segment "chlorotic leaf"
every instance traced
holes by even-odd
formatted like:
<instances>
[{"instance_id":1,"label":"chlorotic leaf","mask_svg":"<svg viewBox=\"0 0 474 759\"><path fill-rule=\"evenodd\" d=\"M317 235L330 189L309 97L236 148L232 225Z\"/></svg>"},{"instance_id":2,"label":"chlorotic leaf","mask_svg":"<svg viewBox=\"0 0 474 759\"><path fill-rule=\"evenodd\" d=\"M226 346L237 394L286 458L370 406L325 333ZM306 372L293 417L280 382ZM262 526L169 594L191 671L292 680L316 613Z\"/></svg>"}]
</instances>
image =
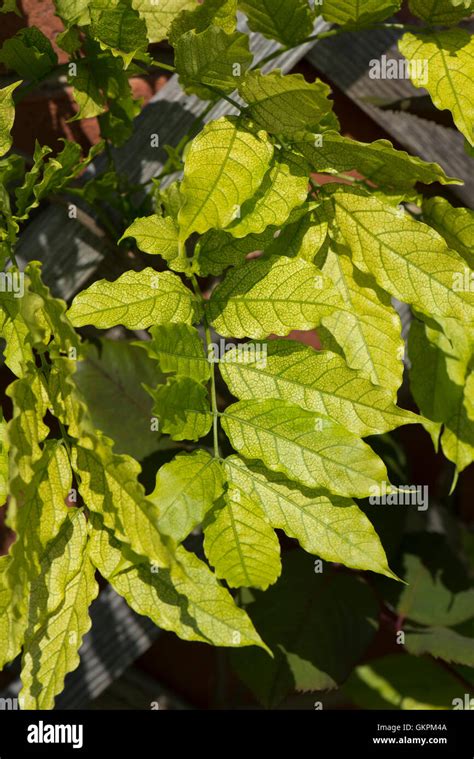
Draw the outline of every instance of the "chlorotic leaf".
<instances>
[{"instance_id":1,"label":"chlorotic leaf","mask_svg":"<svg viewBox=\"0 0 474 759\"><path fill-rule=\"evenodd\" d=\"M440 330L430 327L418 321L414 321L411 325L409 339L409 354L411 362L410 380L412 393L422 413L430 419L444 425L441 437L442 449L447 458L455 464L458 471L463 471L474 459L474 427L468 414L465 402L469 388L466 383L472 358L472 344L463 325L450 324L447 336Z\"/></svg>"},{"instance_id":2,"label":"chlorotic leaf","mask_svg":"<svg viewBox=\"0 0 474 759\"><path fill-rule=\"evenodd\" d=\"M314 265L302 259L272 256L268 258L249 262L229 272L221 285L213 292L209 304L209 319L218 333L226 336L264 338L273 333L284 336L294 329L310 329L316 326L323 317L333 312L339 302L339 297L331 283Z\"/></svg>"},{"instance_id":3,"label":"chlorotic leaf","mask_svg":"<svg viewBox=\"0 0 474 759\"><path fill-rule=\"evenodd\" d=\"M177 276L170 272L157 272L149 267L139 272L127 271L114 281L99 280L76 296L68 312L68 316L73 325L77 327L90 324L100 328L106 328L120 324L130 329L143 329L155 324L175 322L190 323L196 320L199 313L199 304L192 292L184 286Z\"/></svg>"},{"instance_id":4,"label":"chlorotic leaf","mask_svg":"<svg viewBox=\"0 0 474 759\"><path fill-rule=\"evenodd\" d=\"M388 140L376 140L370 143L365 143L342 136L336 132L328 131L322 135L321 144L315 145L310 142L298 142L297 146L308 161L315 172L327 172L335 174L356 169L367 179L379 185L394 189L411 187L418 182L428 183L438 182L445 184L460 184L461 180L449 178L438 164L426 162L401 150L396 150Z\"/></svg>"},{"instance_id":5,"label":"chlorotic leaf","mask_svg":"<svg viewBox=\"0 0 474 759\"><path fill-rule=\"evenodd\" d=\"M250 107L252 116L258 124L270 133L281 135L291 138L301 132L309 132L318 131L321 121L332 110L332 103L329 98L330 88L320 80L309 82L300 74L283 75L279 70L264 75L260 70L248 71L239 86L239 92Z\"/></svg>"},{"instance_id":6,"label":"chlorotic leaf","mask_svg":"<svg viewBox=\"0 0 474 759\"><path fill-rule=\"evenodd\" d=\"M150 358L157 360L163 373L171 372L179 376L188 377L198 382L205 382L209 380L211 371L209 361L205 354L202 340L196 328L185 324L173 324L171 325L161 325L151 328L150 332L152 340L148 341L141 341L135 344L145 350Z\"/></svg>"},{"instance_id":7,"label":"chlorotic leaf","mask_svg":"<svg viewBox=\"0 0 474 759\"><path fill-rule=\"evenodd\" d=\"M169 39L173 46L182 35L191 30L199 32L203 31L212 25L219 27L229 34L235 31L237 22L237 0L204 0L203 4L196 4L189 10L185 10L180 13L172 23L169 33Z\"/></svg>"},{"instance_id":8,"label":"chlorotic leaf","mask_svg":"<svg viewBox=\"0 0 474 759\"><path fill-rule=\"evenodd\" d=\"M409 5L411 13L428 22L431 26L456 24L462 19L471 15L473 11L473 7L472 0L467 0L456 3L451 0L409 0Z\"/></svg>"},{"instance_id":9,"label":"chlorotic leaf","mask_svg":"<svg viewBox=\"0 0 474 759\"><path fill-rule=\"evenodd\" d=\"M121 541L129 545L134 552L162 566L168 565L169 559L168 551L158 529L159 512L155 505L145 498L143 487L137 479L141 469L137 462L128 456L114 454L104 440L85 438L73 450L73 468L80 478L79 491L88 509L93 512L99 514L105 525L110 528Z\"/></svg>"},{"instance_id":10,"label":"chlorotic leaf","mask_svg":"<svg viewBox=\"0 0 474 759\"><path fill-rule=\"evenodd\" d=\"M316 256L323 247L326 240L329 226L329 217L326 211L327 207L324 203L309 211L298 220L286 224L278 236L273 239L265 249L266 255L285 255L289 257L297 257L313 263Z\"/></svg>"},{"instance_id":11,"label":"chlorotic leaf","mask_svg":"<svg viewBox=\"0 0 474 759\"><path fill-rule=\"evenodd\" d=\"M275 398L294 403L308 410L326 415L355 434L362 436L381 434L402 425L420 422L422 418L395 405L389 391L373 385L368 379L348 367L343 358L329 351L317 351L298 342L286 340L272 340L266 348L264 358L248 344L248 360L238 361L230 350L219 365L222 376L232 394L240 400L264 399Z\"/></svg>"},{"instance_id":12,"label":"chlorotic leaf","mask_svg":"<svg viewBox=\"0 0 474 759\"><path fill-rule=\"evenodd\" d=\"M465 264L458 254L448 249L444 240L430 227L412 219L402 210L401 212L373 197L368 197L352 191L334 193L337 224L350 250L354 264L363 271L372 274L380 286L402 301L410 304L428 316L451 317L468 322L474 318L474 293L457 291L453 287L456 276L464 274Z\"/></svg>"},{"instance_id":13,"label":"chlorotic leaf","mask_svg":"<svg viewBox=\"0 0 474 759\"><path fill-rule=\"evenodd\" d=\"M261 459L272 472L280 472L310 488L322 488L341 496L366 497L383 481L387 482L388 476L382 460L359 438L328 418L302 409L290 403L277 400L241 401L230 406L223 412L222 425L233 447L247 459Z\"/></svg>"},{"instance_id":14,"label":"chlorotic leaf","mask_svg":"<svg viewBox=\"0 0 474 759\"><path fill-rule=\"evenodd\" d=\"M196 4L196 0L160 0L159 4L151 0L132 0L132 6L144 20L146 24L149 43L156 43L166 39L173 21L184 10L192 10Z\"/></svg>"},{"instance_id":15,"label":"chlorotic leaf","mask_svg":"<svg viewBox=\"0 0 474 759\"><path fill-rule=\"evenodd\" d=\"M21 675L23 687L19 696L23 709L53 709L55 696L63 690L65 676L79 665L78 651L84 635L90 628L89 606L98 594L98 586L94 576L94 568L89 559L87 544L87 524L84 515L80 511L70 517L49 545L43 560L43 571L31 591L31 611L26 633Z\"/></svg>"},{"instance_id":16,"label":"chlorotic leaf","mask_svg":"<svg viewBox=\"0 0 474 759\"><path fill-rule=\"evenodd\" d=\"M422 208L424 221L435 229L445 240L449 248L457 251L465 260L470 268L474 268L474 211L468 208L454 207L444 198L438 197L424 198Z\"/></svg>"},{"instance_id":17,"label":"chlorotic leaf","mask_svg":"<svg viewBox=\"0 0 474 759\"><path fill-rule=\"evenodd\" d=\"M212 418L207 390L203 385L188 377L169 378L167 385L160 385L157 389L147 388L154 401L153 414L157 417L159 424L159 429L163 432L170 435L172 439L177 441L186 440L196 441L208 434L212 424Z\"/></svg>"},{"instance_id":18,"label":"chlorotic leaf","mask_svg":"<svg viewBox=\"0 0 474 759\"><path fill-rule=\"evenodd\" d=\"M422 87L427 89L436 107L442 110L447 109L451 111L456 126L470 144L474 146L474 94L470 85L474 75L474 40L469 31L459 28L450 30L425 33L407 33L399 40L399 49L411 64L410 76L415 87ZM416 66L416 61L426 62L424 67ZM430 75L426 77L426 65Z\"/></svg>"},{"instance_id":19,"label":"chlorotic leaf","mask_svg":"<svg viewBox=\"0 0 474 759\"><path fill-rule=\"evenodd\" d=\"M103 49L110 49L113 55L123 58L125 69L137 54L145 52L148 44L147 37L147 25L136 9L132 7L124 0L120 0L109 5L100 3L97 7L93 2L90 7L90 22L89 32L92 37L97 40Z\"/></svg>"},{"instance_id":20,"label":"chlorotic leaf","mask_svg":"<svg viewBox=\"0 0 474 759\"><path fill-rule=\"evenodd\" d=\"M207 516L204 532L204 549L208 560L215 570L217 576L225 580L230 587L256 587L263 590L277 581L281 571L280 548L278 539L267 519L264 511L258 501L251 498L244 492L238 489L231 488Z\"/></svg>"},{"instance_id":21,"label":"chlorotic leaf","mask_svg":"<svg viewBox=\"0 0 474 759\"><path fill-rule=\"evenodd\" d=\"M228 227L228 232L235 237L240 238L245 237L249 234L260 234L269 226L279 227L287 221L292 211L304 203L308 193L308 169L304 161L299 161L297 157L282 153L276 156L272 166L263 179L261 187L254 197L241 206L239 218Z\"/></svg>"},{"instance_id":22,"label":"chlorotic leaf","mask_svg":"<svg viewBox=\"0 0 474 759\"><path fill-rule=\"evenodd\" d=\"M10 133L15 119L15 110L12 95L15 90L22 82L18 81L0 89L0 156L2 156L11 148L12 140Z\"/></svg>"},{"instance_id":23,"label":"chlorotic leaf","mask_svg":"<svg viewBox=\"0 0 474 759\"><path fill-rule=\"evenodd\" d=\"M235 118L225 117L209 123L193 141L185 157L184 178L181 187L183 202L178 219L181 237L186 238L193 232L203 233L212 228L219 229L227 227L236 217L243 203L251 198L259 188L273 156L273 146L264 132L255 134L245 129Z\"/></svg>"},{"instance_id":24,"label":"chlorotic leaf","mask_svg":"<svg viewBox=\"0 0 474 759\"><path fill-rule=\"evenodd\" d=\"M163 629L173 631L182 639L204 642L218 646L228 646L233 647L255 645L266 648L245 612L237 606L229 592L219 584L218 580L208 567L193 554L178 546L176 552L176 561L171 568L159 568L133 555L124 552L121 545L108 530L94 529L92 541L92 561L100 572L137 613L147 616Z\"/></svg>"},{"instance_id":25,"label":"chlorotic leaf","mask_svg":"<svg viewBox=\"0 0 474 759\"><path fill-rule=\"evenodd\" d=\"M186 453L180 454L169 463L162 466L157 472L155 489L148 497L159 509L158 527L162 533L169 536L178 543L182 542L197 525L201 524L206 514L223 493L224 481L222 469L218 461L204 450L198 450L190 454Z\"/></svg>"},{"instance_id":26,"label":"chlorotic leaf","mask_svg":"<svg viewBox=\"0 0 474 759\"><path fill-rule=\"evenodd\" d=\"M369 520L353 501L318 490L311 490L295 484L282 474L270 472L259 462L245 462L236 455L227 458L224 465L230 485L260 504L272 526L283 530L289 537L297 539L304 550L325 560L343 564L354 569L370 570L393 578L382 544Z\"/></svg>"},{"instance_id":27,"label":"chlorotic leaf","mask_svg":"<svg viewBox=\"0 0 474 759\"><path fill-rule=\"evenodd\" d=\"M273 227L267 227L265 231L258 235L250 234L243 238L235 238L225 231L210 230L202 236L196 246L195 265L198 275L205 276L210 274L219 275L227 268L244 263L248 255L252 253L260 252L270 244L276 231Z\"/></svg>"},{"instance_id":28,"label":"chlorotic leaf","mask_svg":"<svg viewBox=\"0 0 474 759\"><path fill-rule=\"evenodd\" d=\"M249 26L252 31L258 32L271 39L276 40L289 47L295 47L313 32L313 20L311 10L306 0L262 0L238 0L238 7L247 15Z\"/></svg>"},{"instance_id":29,"label":"chlorotic leaf","mask_svg":"<svg viewBox=\"0 0 474 759\"><path fill-rule=\"evenodd\" d=\"M323 6L321 12L324 19L329 22L341 25L356 26L363 26L375 23L388 18L398 11L401 5L401 0L366 0L363 4L356 0L324 0Z\"/></svg>"},{"instance_id":30,"label":"chlorotic leaf","mask_svg":"<svg viewBox=\"0 0 474 759\"><path fill-rule=\"evenodd\" d=\"M403 377L403 357L405 350L401 332L401 320L391 304L390 297L378 287L373 278L358 271L344 251L332 243L322 270L325 275L330 277L344 304L341 308L335 310L331 315L323 317L322 324L334 338L342 350L348 365L370 379L373 384L382 386L390 390L395 398Z\"/></svg>"},{"instance_id":31,"label":"chlorotic leaf","mask_svg":"<svg viewBox=\"0 0 474 759\"><path fill-rule=\"evenodd\" d=\"M188 262L180 247L178 237L178 229L172 217L161 217L156 214L151 216L136 219L127 229L122 238L131 237L135 239L140 250L151 255L159 255L166 261L173 270L182 272L187 270Z\"/></svg>"}]
</instances>

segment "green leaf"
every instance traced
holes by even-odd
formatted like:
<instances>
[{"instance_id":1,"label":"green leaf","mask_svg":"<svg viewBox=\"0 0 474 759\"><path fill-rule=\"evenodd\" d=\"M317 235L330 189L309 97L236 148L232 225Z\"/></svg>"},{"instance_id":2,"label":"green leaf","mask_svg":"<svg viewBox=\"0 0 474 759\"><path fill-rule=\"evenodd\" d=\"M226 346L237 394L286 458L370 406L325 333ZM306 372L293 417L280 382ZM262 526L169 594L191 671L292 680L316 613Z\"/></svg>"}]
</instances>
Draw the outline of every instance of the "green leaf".
<instances>
[{"instance_id":1,"label":"green leaf","mask_svg":"<svg viewBox=\"0 0 474 759\"><path fill-rule=\"evenodd\" d=\"M406 584L391 585L390 591L397 596L392 600L398 616L420 624L436 627L450 627L474 619L474 587L458 557L447 545L442 535L432 533L428 534L419 533L405 539L403 560L399 572Z\"/></svg>"},{"instance_id":2,"label":"green leaf","mask_svg":"<svg viewBox=\"0 0 474 759\"><path fill-rule=\"evenodd\" d=\"M195 296L182 283L176 275L170 272L157 272L150 267L139 272L127 271L114 281L99 280L76 296L68 312L69 320L77 327L90 324L100 328L107 328L120 324L132 330L144 329L154 324L183 322L191 323L198 318L200 306Z\"/></svg>"},{"instance_id":3,"label":"green leaf","mask_svg":"<svg viewBox=\"0 0 474 759\"><path fill-rule=\"evenodd\" d=\"M458 254L448 249L444 240L430 227L409 217L404 211L396 209L373 197L369 197L351 190L335 192L333 196L335 204L337 224L350 250L354 264L364 272L372 274L380 286L404 302L410 304L428 316L453 317L468 322L474 318L474 294L455 290L453 286L456 276L464 275L465 263Z\"/></svg>"},{"instance_id":4,"label":"green leaf","mask_svg":"<svg viewBox=\"0 0 474 759\"><path fill-rule=\"evenodd\" d=\"M390 391L395 399L403 378L403 367L404 343L402 339L400 318L392 306L390 298L384 291L379 288L371 276L359 272L352 264L344 249L332 242L325 264L322 268L324 275L330 277L344 304L332 314L323 318L322 322L324 326L335 339L342 350L348 365L370 379L373 384L383 387Z\"/></svg>"},{"instance_id":5,"label":"green leaf","mask_svg":"<svg viewBox=\"0 0 474 759\"><path fill-rule=\"evenodd\" d=\"M169 568L158 569L154 564L144 562L129 552L124 552L123 546L105 529L95 529L92 538L92 561L100 572L137 613L147 616L160 628L173 631L182 639L204 642L218 646L240 646L257 645L266 648L245 612L236 606L229 592L223 588L208 567L193 554L178 546L176 552L176 562Z\"/></svg>"},{"instance_id":6,"label":"green leaf","mask_svg":"<svg viewBox=\"0 0 474 759\"><path fill-rule=\"evenodd\" d=\"M412 14L426 21L431 25L445 25L456 24L462 19L472 14L473 10L472 0L468 0L456 4L450 0L409 0L409 7Z\"/></svg>"},{"instance_id":7,"label":"green leaf","mask_svg":"<svg viewBox=\"0 0 474 759\"><path fill-rule=\"evenodd\" d=\"M151 0L132 0L132 6L139 14L146 24L149 43L156 43L166 39L170 30L171 25L175 18L184 10L192 10L196 4L196 0L160 0L159 4Z\"/></svg>"},{"instance_id":8,"label":"green leaf","mask_svg":"<svg viewBox=\"0 0 474 759\"><path fill-rule=\"evenodd\" d=\"M295 47L313 32L313 19L311 10L306 0L262 0L238 0L238 7L248 16L248 23L251 30L262 34L272 40L276 40L289 47Z\"/></svg>"},{"instance_id":9,"label":"green leaf","mask_svg":"<svg viewBox=\"0 0 474 759\"><path fill-rule=\"evenodd\" d=\"M211 428L212 418L207 390L203 385L188 377L170 378L166 385L162 385L155 389L146 387L154 402L153 413L158 418L160 431L170 435L174 441L189 440L196 441L205 436Z\"/></svg>"},{"instance_id":10,"label":"green leaf","mask_svg":"<svg viewBox=\"0 0 474 759\"><path fill-rule=\"evenodd\" d=\"M237 238L245 237L249 234L260 234L269 226L281 226L287 221L292 211L304 203L308 193L308 168L305 162L288 153L281 152L275 155L272 166L263 179L261 187L253 197L241 206L239 218L227 228L229 233Z\"/></svg>"},{"instance_id":11,"label":"green leaf","mask_svg":"<svg viewBox=\"0 0 474 759\"><path fill-rule=\"evenodd\" d=\"M244 128L234 117L223 117L208 124L192 142L185 157L184 178L181 187L183 202L178 219L181 237L185 239L193 232L203 233L212 228L221 229L229 225L236 217L241 206L254 195L260 186L273 154L273 147L264 131L254 134Z\"/></svg>"},{"instance_id":12,"label":"green leaf","mask_svg":"<svg viewBox=\"0 0 474 759\"><path fill-rule=\"evenodd\" d=\"M207 517L204 532L204 549L209 563L213 566L218 577L225 580L230 587L255 587L264 590L277 581L281 571L280 548L278 539L258 501L251 498L243 491L231 487Z\"/></svg>"},{"instance_id":13,"label":"green leaf","mask_svg":"<svg viewBox=\"0 0 474 759\"><path fill-rule=\"evenodd\" d=\"M90 7L90 21L89 34L98 41L103 49L110 49L113 55L122 58L126 69L129 65L133 58L146 51L148 45L147 34L147 25L136 9L131 7L126 1L113 2L113 7L109 7L105 4L100 3L98 8L94 3Z\"/></svg>"},{"instance_id":14,"label":"green leaf","mask_svg":"<svg viewBox=\"0 0 474 759\"><path fill-rule=\"evenodd\" d=\"M240 94L249 105L253 117L258 124L269 132L291 138L302 132L318 131L322 119L332 111L332 102L329 98L330 88L320 80L309 83L301 74L283 75L279 69L265 75L259 70L247 72L239 87Z\"/></svg>"},{"instance_id":15,"label":"green leaf","mask_svg":"<svg viewBox=\"0 0 474 759\"><path fill-rule=\"evenodd\" d=\"M12 95L15 90L22 82L18 81L0 89L0 156L2 156L11 148L12 140L10 133L15 119L15 108Z\"/></svg>"},{"instance_id":16,"label":"green leaf","mask_svg":"<svg viewBox=\"0 0 474 759\"><path fill-rule=\"evenodd\" d=\"M162 372L167 373L171 372L183 377L188 377L198 382L205 382L210 379L211 372L209 362L204 351L204 346L198 331L193 327L183 324L162 325L151 328L150 333L152 337L151 341L142 341L135 344L145 350L150 358L158 360Z\"/></svg>"},{"instance_id":17,"label":"green leaf","mask_svg":"<svg viewBox=\"0 0 474 759\"><path fill-rule=\"evenodd\" d=\"M169 554L158 528L159 512L152 502L145 498L143 487L137 480L141 470L139 464L129 456L113 454L107 442L99 438L84 437L73 450L73 469L79 476L79 491L88 509L92 512L99 514L106 527L112 529L117 538L129 545L134 552L161 566L168 566L170 559Z\"/></svg>"},{"instance_id":18,"label":"green leaf","mask_svg":"<svg viewBox=\"0 0 474 759\"><path fill-rule=\"evenodd\" d=\"M175 63L182 87L187 94L197 94L201 99L210 100L218 98L220 91L229 94L236 89L242 77L251 64L254 56L249 51L248 36L239 32L233 32L229 34L219 27L213 25L199 33L189 31L179 37L175 44Z\"/></svg>"},{"instance_id":19,"label":"green leaf","mask_svg":"<svg viewBox=\"0 0 474 759\"><path fill-rule=\"evenodd\" d=\"M178 228L174 220L170 217L161 217L156 214L146 217L138 218L128 227L121 239L132 236L136 241L138 248L148 254L161 256L174 271L183 272L187 271L189 263L186 257L186 251L179 246Z\"/></svg>"},{"instance_id":20,"label":"green leaf","mask_svg":"<svg viewBox=\"0 0 474 759\"><path fill-rule=\"evenodd\" d=\"M298 142L297 147L311 164L312 170L319 173L326 172L335 174L356 169L368 180L380 185L395 189L409 188L419 181L427 184L438 182L445 184L462 184L461 180L448 177L437 163L428 163L417 157L400 150L396 150L388 140L379 140L369 143L365 143L342 136L336 132L328 131L322 135L321 144L316 145L310 142Z\"/></svg>"},{"instance_id":21,"label":"green leaf","mask_svg":"<svg viewBox=\"0 0 474 759\"><path fill-rule=\"evenodd\" d=\"M442 627L422 628L405 627L405 647L408 652L417 656L428 654L438 659L467 666L474 667L474 650L473 627L471 623L464 632Z\"/></svg>"},{"instance_id":22,"label":"green leaf","mask_svg":"<svg viewBox=\"0 0 474 759\"><path fill-rule=\"evenodd\" d=\"M90 345L85 360L78 363L74 379L86 403L94 426L113 440L115 452L128 454L139 460L162 448L165 443L159 433L151 429L152 402L149 396L143 388L141 383L155 384L160 378L155 364L141 351L126 341L101 340L98 346Z\"/></svg>"},{"instance_id":23,"label":"green leaf","mask_svg":"<svg viewBox=\"0 0 474 759\"><path fill-rule=\"evenodd\" d=\"M441 197L433 197L431 198L424 198L422 208L424 221L434 228L445 240L448 246L460 254L471 268L474 268L474 211L468 208L454 207L445 199Z\"/></svg>"},{"instance_id":24,"label":"green leaf","mask_svg":"<svg viewBox=\"0 0 474 759\"><path fill-rule=\"evenodd\" d=\"M362 437L386 432L406 424L414 424L421 421L421 417L397 407L393 402L390 391L375 386L366 378L348 367L343 358L328 351L317 351L298 342L285 340L274 340L269 342L264 359L251 350L251 343L245 361L239 361L231 350L219 364L222 376L232 394L240 400L276 398L297 404L303 408L328 416L352 432Z\"/></svg>"},{"instance_id":25,"label":"green leaf","mask_svg":"<svg viewBox=\"0 0 474 759\"><path fill-rule=\"evenodd\" d=\"M24 79L32 80L44 78L57 64L58 59L48 38L35 26L21 29L12 37L5 41L0 51L0 61L10 70L14 70Z\"/></svg>"},{"instance_id":26,"label":"green leaf","mask_svg":"<svg viewBox=\"0 0 474 759\"><path fill-rule=\"evenodd\" d=\"M344 691L361 709L390 710L452 710L454 701L460 694L460 685L454 674L447 672L432 660L397 653L373 660L370 664L359 666L352 674L344 687ZM429 693L425 686L430 682Z\"/></svg>"},{"instance_id":27,"label":"green leaf","mask_svg":"<svg viewBox=\"0 0 474 759\"><path fill-rule=\"evenodd\" d=\"M274 332L283 337L295 329L307 330L317 326L323 317L333 312L339 303L339 297L329 280L312 264L302 259L272 256L261 260L251 261L240 267L229 272L223 282L214 291L209 302L209 319L218 333L225 336L263 338Z\"/></svg>"},{"instance_id":28,"label":"green leaf","mask_svg":"<svg viewBox=\"0 0 474 759\"><path fill-rule=\"evenodd\" d=\"M182 542L204 518L206 514L223 493L224 477L220 463L204 450L197 450L190 454L182 453L170 462L162 466L157 472L155 489L147 498L159 508L159 528L162 533L169 536L178 543Z\"/></svg>"},{"instance_id":29,"label":"green leaf","mask_svg":"<svg viewBox=\"0 0 474 759\"><path fill-rule=\"evenodd\" d=\"M203 31L212 25L219 27L229 34L235 31L237 19L237 0L204 0L203 4L196 5L195 3L191 10L185 10L180 13L172 23L169 32L169 36L170 42L174 45L181 36L190 30Z\"/></svg>"},{"instance_id":30,"label":"green leaf","mask_svg":"<svg viewBox=\"0 0 474 759\"><path fill-rule=\"evenodd\" d=\"M246 463L237 456L230 456L224 464L229 483L233 487L238 489L254 502L259 503L273 528L282 529L289 537L297 539L304 550L325 560L343 564L354 569L370 570L394 578L393 574L389 568L384 550L375 530L366 516L351 500L328 494L320 490L311 490L294 484L281 474L272 474L260 463Z\"/></svg>"},{"instance_id":31,"label":"green leaf","mask_svg":"<svg viewBox=\"0 0 474 759\"><path fill-rule=\"evenodd\" d=\"M88 610L91 603L96 597L99 589L94 576L94 569L89 558L87 544L87 523L83 513L77 512L68 519L49 546L43 560L43 570L40 577L32 587L29 623L26 633L21 675L23 687L19 695L24 709L52 709L56 695L63 691L65 675L77 668L79 662L78 650L86 633L90 629L91 623Z\"/></svg>"},{"instance_id":32,"label":"green leaf","mask_svg":"<svg viewBox=\"0 0 474 759\"><path fill-rule=\"evenodd\" d=\"M361 579L354 576L337 574L325 566L322 574L315 573L312 558L299 551L292 551L285 555L282 576L276 585L264 593L254 592L254 600L246 606L252 619L274 652L274 659L262 656L257 651L232 652L232 661L239 675L266 707L276 707L291 691L312 691L335 689L344 681L368 648L375 634L378 609L371 591Z\"/></svg>"},{"instance_id":33,"label":"green leaf","mask_svg":"<svg viewBox=\"0 0 474 759\"><path fill-rule=\"evenodd\" d=\"M0 9L0 13L7 13L14 12L17 16L21 15L19 10L17 4L16 0L3 0Z\"/></svg>"},{"instance_id":34,"label":"green leaf","mask_svg":"<svg viewBox=\"0 0 474 759\"><path fill-rule=\"evenodd\" d=\"M197 273L201 276L206 276L210 274L217 275L221 274L226 268L244 263L248 254L263 250L273 239L275 229L267 227L265 231L259 235L250 234L243 238L237 239L226 232L211 230L205 233L198 241L195 254L195 266Z\"/></svg>"},{"instance_id":35,"label":"green leaf","mask_svg":"<svg viewBox=\"0 0 474 759\"><path fill-rule=\"evenodd\" d=\"M472 345L463 325L450 324L447 336L440 330L429 327L418 321L414 321L411 326L409 338L409 354L411 362L410 380L412 393L419 408L424 415L435 422L443 423L444 427L441 438L442 449L447 458L455 464L458 472L463 471L474 459L474 427L467 413L465 402L467 388L466 383L472 359Z\"/></svg>"},{"instance_id":36,"label":"green leaf","mask_svg":"<svg viewBox=\"0 0 474 759\"><path fill-rule=\"evenodd\" d=\"M455 124L471 145L474 145L474 95L471 85L474 74L474 39L469 31L459 28L445 31L424 33L405 33L399 42L400 52L406 57L411 65L410 77L415 86L427 89L436 107L442 110L447 109L451 111ZM415 66L414 61L428 62L429 77L424 76L419 66Z\"/></svg>"},{"instance_id":37,"label":"green leaf","mask_svg":"<svg viewBox=\"0 0 474 759\"><path fill-rule=\"evenodd\" d=\"M223 412L222 425L233 447L247 459L261 459L272 472L280 472L310 488L321 488L342 496L366 497L372 492L372 488L388 478L384 463L362 440L328 418L302 409L290 403L278 400L256 401L240 401L230 406Z\"/></svg>"},{"instance_id":38,"label":"green leaf","mask_svg":"<svg viewBox=\"0 0 474 759\"><path fill-rule=\"evenodd\" d=\"M355 26L364 26L376 23L387 19L399 10L401 5L401 0L366 0L362 3L357 0L345 0L342 2L339 0L324 0L321 11L323 17L326 21L340 25Z\"/></svg>"}]
</instances>

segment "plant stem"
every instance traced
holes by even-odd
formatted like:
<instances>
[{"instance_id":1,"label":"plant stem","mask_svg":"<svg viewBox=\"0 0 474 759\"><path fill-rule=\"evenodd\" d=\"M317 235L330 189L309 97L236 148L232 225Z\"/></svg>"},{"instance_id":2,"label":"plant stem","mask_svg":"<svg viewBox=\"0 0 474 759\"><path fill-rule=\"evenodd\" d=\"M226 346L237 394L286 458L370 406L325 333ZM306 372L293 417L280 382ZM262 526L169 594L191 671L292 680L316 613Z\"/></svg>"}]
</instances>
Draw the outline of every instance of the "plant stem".
<instances>
[{"instance_id":1,"label":"plant stem","mask_svg":"<svg viewBox=\"0 0 474 759\"><path fill-rule=\"evenodd\" d=\"M213 436L214 456L217 460L221 458L220 453L218 435L218 420L220 415L218 410L217 399L215 369L215 363L210 360L211 372L211 402L213 421ZM211 343L211 339L210 328L205 311L204 312L203 321L205 333L205 346L206 356L209 357L209 347ZM191 275L191 281L196 295L204 305L205 301L195 275Z\"/></svg>"}]
</instances>

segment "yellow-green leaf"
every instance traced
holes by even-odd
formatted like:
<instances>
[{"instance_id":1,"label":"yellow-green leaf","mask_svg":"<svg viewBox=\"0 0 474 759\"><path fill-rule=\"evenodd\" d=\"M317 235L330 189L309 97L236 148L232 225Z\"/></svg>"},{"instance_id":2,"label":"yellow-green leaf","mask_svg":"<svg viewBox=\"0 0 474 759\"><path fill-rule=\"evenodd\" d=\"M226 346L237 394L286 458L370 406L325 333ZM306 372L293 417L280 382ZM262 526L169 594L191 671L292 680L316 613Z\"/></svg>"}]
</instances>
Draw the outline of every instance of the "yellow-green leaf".
<instances>
[{"instance_id":1,"label":"yellow-green leaf","mask_svg":"<svg viewBox=\"0 0 474 759\"><path fill-rule=\"evenodd\" d=\"M21 677L23 687L20 693L23 709L53 709L56 695L63 691L65 676L79 665L78 651L84 635L90 628L89 606L96 597L99 589L94 574L94 568L89 559L87 540L88 536L87 523L83 513L77 512L70 516L50 544L44 556L41 576L32 587L28 628L26 632Z\"/></svg>"},{"instance_id":2,"label":"yellow-green leaf","mask_svg":"<svg viewBox=\"0 0 474 759\"><path fill-rule=\"evenodd\" d=\"M383 547L370 521L353 501L318 490L312 490L296 485L281 473L271 473L259 462L246 463L236 455L227 458L224 465L230 484L246 494L253 501L259 502L273 527L283 530L289 537L297 539L304 550L327 561L341 563L354 569L370 570L393 578Z\"/></svg>"},{"instance_id":3,"label":"yellow-green leaf","mask_svg":"<svg viewBox=\"0 0 474 759\"><path fill-rule=\"evenodd\" d=\"M280 472L308 487L324 489L341 496L366 497L383 481L389 481L385 465L366 443L325 416L304 410L293 404L274 399L270 400L241 401L228 407L222 415L222 425L234 448L248 459L261 459L272 472Z\"/></svg>"},{"instance_id":4,"label":"yellow-green leaf","mask_svg":"<svg viewBox=\"0 0 474 759\"><path fill-rule=\"evenodd\" d=\"M250 498L244 491L231 487L220 501L208 515L204 531L204 549L208 560L215 569L216 575L227 582L230 587L254 587L265 590L277 580L281 572L280 545L277 537L258 500Z\"/></svg>"},{"instance_id":5,"label":"yellow-green leaf","mask_svg":"<svg viewBox=\"0 0 474 759\"><path fill-rule=\"evenodd\" d=\"M91 324L100 328L107 328L120 324L132 330L143 329L155 324L175 322L190 323L196 320L199 313L199 304L193 293L185 287L177 276L170 272L157 272L149 267L141 271L127 271L114 281L100 280L78 294L69 309L68 316L75 327Z\"/></svg>"},{"instance_id":6,"label":"yellow-green leaf","mask_svg":"<svg viewBox=\"0 0 474 759\"><path fill-rule=\"evenodd\" d=\"M248 130L233 117L224 117L208 124L193 141L185 157L184 178L181 187L183 202L178 218L181 238L187 238L193 232L203 233L212 228L219 229L227 227L237 216L242 205L253 196L260 186L263 178L268 169L273 153L273 147L265 132L261 131L255 134Z\"/></svg>"},{"instance_id":7,"label":"yellow-green leaf","mask_svg":"<svg viewBox=\"0 0 474 759\"><path fill-rule=\"evenodd\" d=\"M249 262L229 272L221 285L213 292L209 304L209 319L218 333L225 336L263 338L272 333L285 336L295 329L307 330L317 326L323 317L333 312L340 303L340 299L331 282L312 264L302 259L272 256L268 258Z\"/></svg>"},{"instance_id":8,"label":"yellow-green leaf","mask_svg":"<svg viewBox=\"0 0 474 759\"><path fill-rule=\"evenodd\" d=\"M474 92L472 86L474 75L474 39L470 32L464 29L457 28L444 31L407 33L399 40L399 49L412 65L410 76L414 86L427 89L436 108L450 110L455 124L471 145L474 145ZM428 78L425 68L415 65L416 61L426 62L428 67Z\"/></svg>"}]
</instances>

